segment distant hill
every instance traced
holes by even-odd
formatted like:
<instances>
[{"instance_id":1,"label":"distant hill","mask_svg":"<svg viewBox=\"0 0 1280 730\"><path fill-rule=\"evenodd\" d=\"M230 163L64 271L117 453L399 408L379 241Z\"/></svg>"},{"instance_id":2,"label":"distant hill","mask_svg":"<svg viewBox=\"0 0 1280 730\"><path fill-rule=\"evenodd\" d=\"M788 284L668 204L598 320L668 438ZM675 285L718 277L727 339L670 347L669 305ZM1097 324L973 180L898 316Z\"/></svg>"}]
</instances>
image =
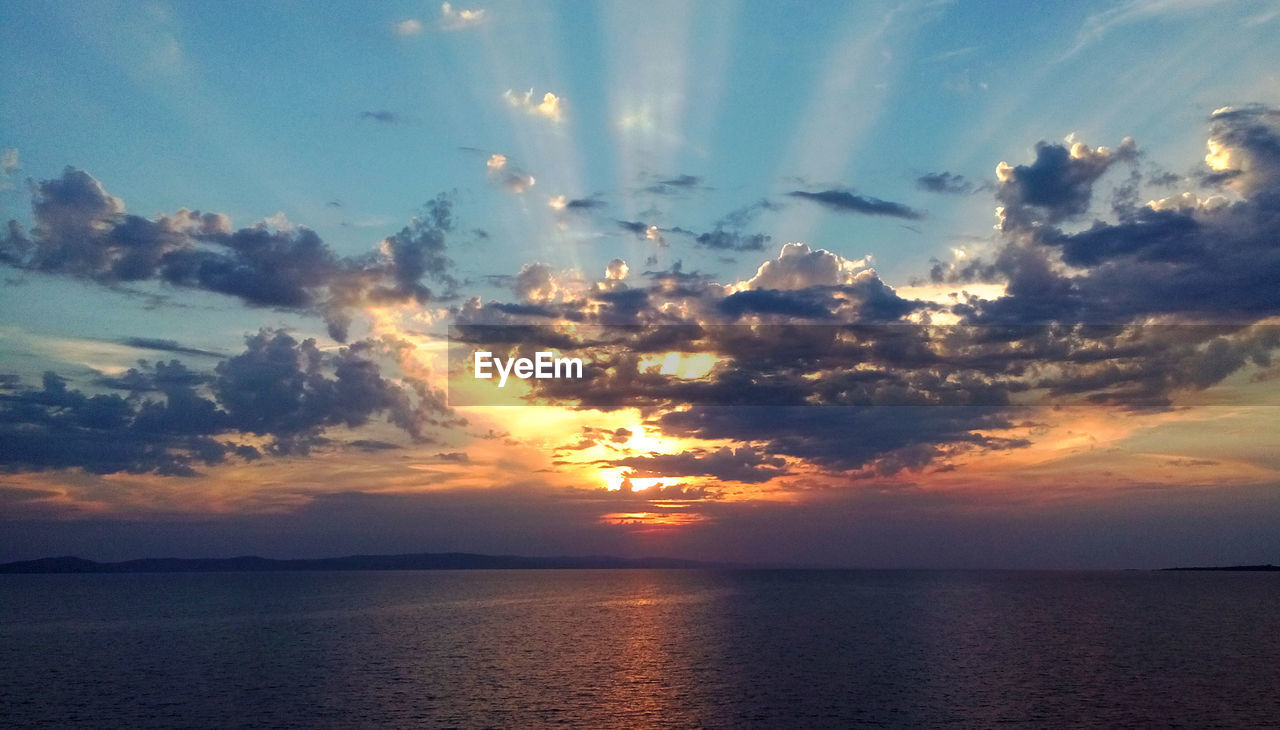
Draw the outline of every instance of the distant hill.
<instances>
[{"instance_id":1,"label":"distant hill","mask_svg":"<svg viewBox=\"0 0 1280 730\"><path fill-rule=\"evenodd\" d=\"M71 573L124 573L270 571L328 571L534 569L676 569L730 567L720 564L664 558L644 558L632 559L604 556L533 557L487 555L464 553L423 553L396 555L361 555L315 559L278 560L252 556L207 559L149 558L117 562L98 562L70 556L45 558L0 564L0 574Z\"/></svg>"},{"instance_id":2,"label":"distant hill","mask_svg":"<svg viewBox=\"0 0 1280 730\"><path fill-rule=\"evenodd\" d=\"M1252 572L1280 571L1280 566L1266 564L1264 565L1249 565L1227 566L1203 567L1186 567L1164 568L1163 571L1229 571Z\"/></svg>"}]
</instances>

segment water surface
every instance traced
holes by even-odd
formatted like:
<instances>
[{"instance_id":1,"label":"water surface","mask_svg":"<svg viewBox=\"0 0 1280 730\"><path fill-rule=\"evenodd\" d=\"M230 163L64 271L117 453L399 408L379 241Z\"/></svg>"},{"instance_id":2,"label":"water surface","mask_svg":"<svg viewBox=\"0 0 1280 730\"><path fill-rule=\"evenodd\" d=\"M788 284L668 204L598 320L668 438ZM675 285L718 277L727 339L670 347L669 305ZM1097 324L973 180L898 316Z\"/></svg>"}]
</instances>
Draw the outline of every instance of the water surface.
<instances>
[{"instance_id":1,"label":"water surface","mask_svg":"<svg viewBox=\"0 0 1280 730\"><path fill-rule=\"evenodd\" d=\"M0 576L0 725L181 726L523 727L558 724L599 728L901 725L1255 725L1280 723L1280 575L1255 573L818 571L534 571L471 571Z\"/></svg>"}]
</instances>

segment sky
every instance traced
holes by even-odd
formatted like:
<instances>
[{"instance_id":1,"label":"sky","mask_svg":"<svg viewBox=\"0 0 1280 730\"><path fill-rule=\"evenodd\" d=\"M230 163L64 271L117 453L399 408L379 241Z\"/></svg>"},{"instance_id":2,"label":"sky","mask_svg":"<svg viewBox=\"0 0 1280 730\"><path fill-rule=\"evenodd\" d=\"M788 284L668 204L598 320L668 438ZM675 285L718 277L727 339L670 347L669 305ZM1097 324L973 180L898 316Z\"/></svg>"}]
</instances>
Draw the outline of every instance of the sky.
<instances>
[{"instance_id":1,"label":"sky","mask_svg":"<svg viewBox=\"0 0 1280 730\"><path fill-rule=\"evenodd\" d=\"M0 3L0 561L72 554L97 559L461 551L537 555L666 556L740 563L861 567L1111 568L1273 562L1280 556L1280 364L1280 8L1266 1L1162 0L1036 4L1021 2L206 3L118 2ZM465 398L468 376L447 358L452 333L512 354L557 341L587 360L587 384L528 382L502 392L500 408Z\"/></svg>"}]
</instances>

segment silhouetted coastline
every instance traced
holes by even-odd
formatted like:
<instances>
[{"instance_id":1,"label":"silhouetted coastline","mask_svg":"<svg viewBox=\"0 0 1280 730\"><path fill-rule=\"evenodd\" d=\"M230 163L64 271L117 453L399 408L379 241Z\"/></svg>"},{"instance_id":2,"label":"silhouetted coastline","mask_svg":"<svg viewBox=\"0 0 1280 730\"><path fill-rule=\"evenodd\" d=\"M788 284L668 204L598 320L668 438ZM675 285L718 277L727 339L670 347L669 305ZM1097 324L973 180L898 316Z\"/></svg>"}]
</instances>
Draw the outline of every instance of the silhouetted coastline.
<instances>
[{"instance_id":1,"label":"silhouetted coastline","mask_svg":"<svg viewBox=\"0 0 1280 730\"><path fill-rule=\"evenodd\" d=\"M528 557L463 553L421 553L394 555L359 555L329 558L280 560L253 556L226 558L148 558L117 562L99 562L72 556L54 557L0 564L0 574L147 573L180 572L222 572L422 570L549 569L677 569L731 567L722 564L665 558L639 558L633 559L605 556Z\"/></svg>"}]
</instances>

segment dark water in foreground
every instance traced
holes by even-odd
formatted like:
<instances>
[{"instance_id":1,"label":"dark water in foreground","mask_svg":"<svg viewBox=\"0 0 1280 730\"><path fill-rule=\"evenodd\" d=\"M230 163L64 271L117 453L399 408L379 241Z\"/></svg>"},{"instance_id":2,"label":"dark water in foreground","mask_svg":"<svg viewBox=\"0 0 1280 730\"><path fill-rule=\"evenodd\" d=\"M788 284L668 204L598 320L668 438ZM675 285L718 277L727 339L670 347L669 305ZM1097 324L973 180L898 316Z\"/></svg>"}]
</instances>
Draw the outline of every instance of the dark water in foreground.
<instances>
[{"instance_id":1,"label":"dark water in foreground","mask_svg":"<svg viewBox=\"0 0 1280 730\"><path fill-rule=\"evenodd\" d=\"M767 727L886 725L1251 726L1280 724L1280 574L915 572L477 571L473 572L285 573L0 576L0 727L83 723L88 726L404 726Z\"/></svg>"}]
</instances>

